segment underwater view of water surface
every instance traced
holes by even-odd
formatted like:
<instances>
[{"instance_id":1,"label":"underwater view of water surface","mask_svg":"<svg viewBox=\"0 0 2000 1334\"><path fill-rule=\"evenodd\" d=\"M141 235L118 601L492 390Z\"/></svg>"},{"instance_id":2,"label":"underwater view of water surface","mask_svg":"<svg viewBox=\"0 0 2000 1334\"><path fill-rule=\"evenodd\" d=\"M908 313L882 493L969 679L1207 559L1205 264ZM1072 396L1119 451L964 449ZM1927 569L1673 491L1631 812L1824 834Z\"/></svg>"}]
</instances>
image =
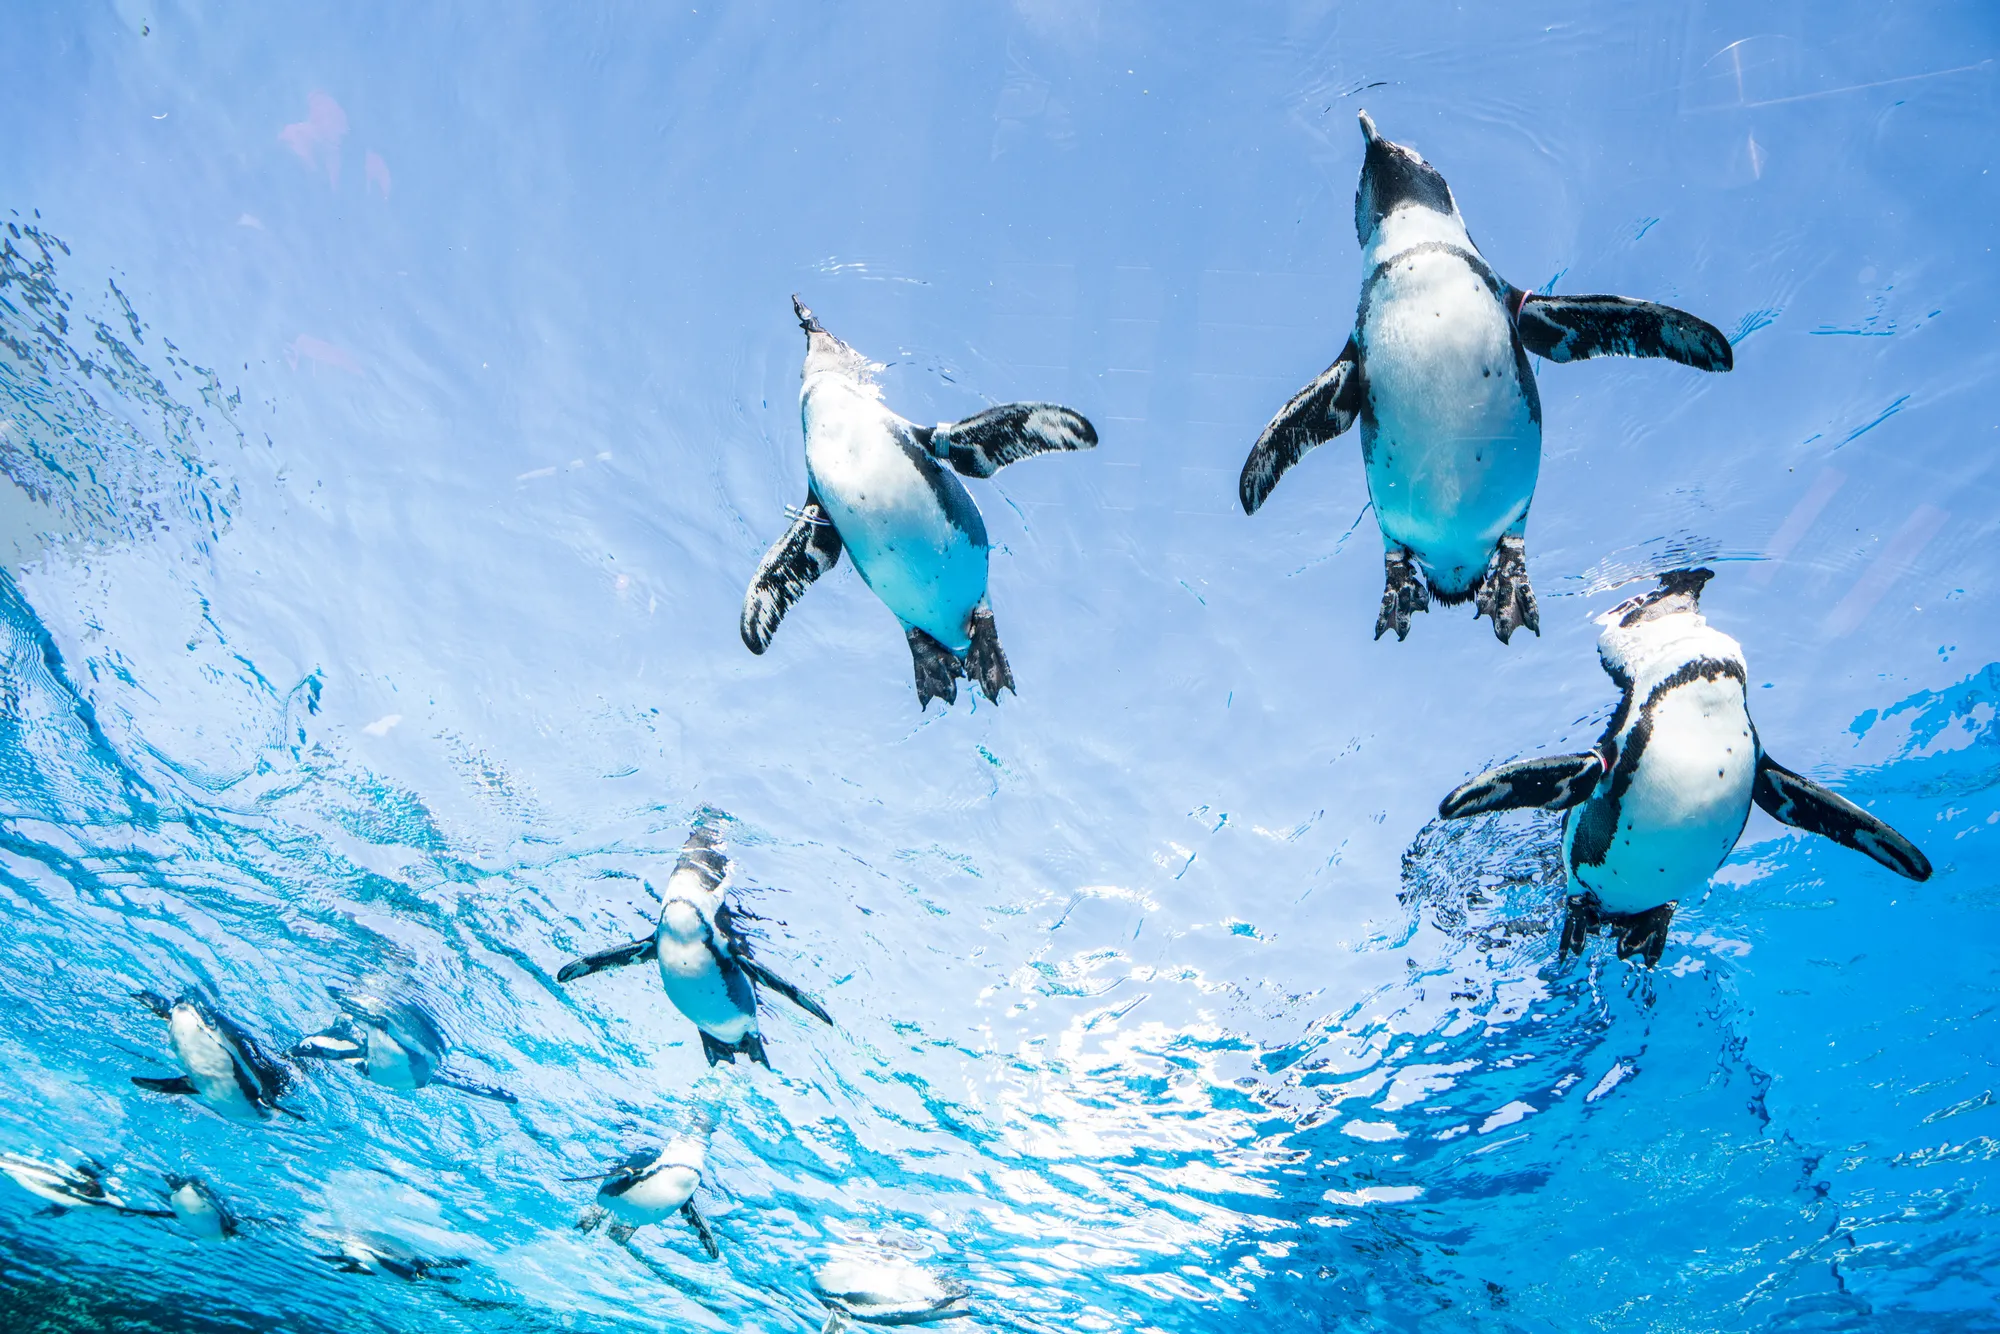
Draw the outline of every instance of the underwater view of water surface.
<instances>
[{"instance_id":1,"label":"underwater view of water surface","mask_svg":"<svg viewBox=\"0 0 2000 1334\"><path fill-rule=\"evenodd\" d=\"M434 5L15 0L0 45L0 546L0 1326L12 1331L815 1331L904 1322L972 1332L2000 1330L2000 459L1999 24L1988 4L985 3ZM1601 615L1653 592L1630 634L1705 620L1721 649L1623 697L1598 659ZM1440 814L1440 800L1489 767L1575 761L1595 805ZM1702 861L1672 895L1581 894L1593 824ZM1488 502L1438 442L1473 453L1503 507L1454 586L1443 514ZM1721 817L1647 784L1674 756L1715 754ZM1252 498L1244 461L1300 386L1318 386L1268 443L1284 483Z\"/></svg>"}]
</instances>

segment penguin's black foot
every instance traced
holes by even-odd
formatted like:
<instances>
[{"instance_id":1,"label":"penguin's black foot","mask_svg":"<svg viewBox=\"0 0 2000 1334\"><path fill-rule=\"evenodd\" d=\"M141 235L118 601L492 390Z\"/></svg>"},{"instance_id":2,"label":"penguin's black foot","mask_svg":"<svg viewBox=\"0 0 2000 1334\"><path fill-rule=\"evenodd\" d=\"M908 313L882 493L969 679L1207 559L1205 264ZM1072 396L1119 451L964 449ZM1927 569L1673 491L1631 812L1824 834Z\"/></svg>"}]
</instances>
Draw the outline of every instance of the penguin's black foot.
<instances>
[{"instance_id":1,"label":"penguin's black foot","mask_svg":"<svg viewBox=\"0 0 2000 1334\"><path fill-rule=\"evenodd\" d=\"M1526 572L1524 538L1512 534L1501 537L1476 596L1476 616L1491 617L1496 636L1505 644L1516 629L1525 627L1539 635L1538 609Z\"/></svg>"},{"instance_id":2,"label":"penguin's black foot","mask_svg":"<svg viewBox=\"0 0 2000 1334\"><path fill-rule=\"evenodd\" d=\"M1676 903L1671 901L1636 913L1610 913L1603 910L1594 892L1569 897L1559 945L1559 960L1585 952L1589 935L1601 926L1609 928L1616 942L1617 957L1622 960L1638 954L1648 968L1655 967L1663 956Z\"/></svg>"},{"instance_id":3,"label":"penguin's black foot","mask_svg":"<svg viewBox=\"0 0 2000 1334\"><path fill-rule=\"evenodd\" d=\"M1399 642L1407 638L1412 614L1429 609L1430 597L1424 578L1407 548L1396 548L1385 554L1385 589L1374 637L1378 639L1393 627Z\"/></svg>"},{"instance_id":4,"label":"penguin's black foot","mask_svg":"<svg viewBox=\"0 0 2000 1334\"><path fill-rule=\"evenodd\" d=\"M982 602L972 613L970 620L970 645L963 666L967 678L978 685L990 702L997 704L1000 689L1015 691L1014 679L999 641L991 608Z\"/></svg>"},{"instance_id":5,"label":"penguin's black foot","mask_svg":"<svg viewBox=\"0 0 2000 1334\"><path fill-rule=\"evenodd\" d=\"M957 656L925 631L913 626L906 631L913 659L916 685L922 710L932 698L942 699L948 706L956 702L956 678L965 674L965 666ZM995 638L994 649L997 655L998 646ZM1003 658L1000 664L1004 673L1005 667Z\"/></svg>"}]
</instances>

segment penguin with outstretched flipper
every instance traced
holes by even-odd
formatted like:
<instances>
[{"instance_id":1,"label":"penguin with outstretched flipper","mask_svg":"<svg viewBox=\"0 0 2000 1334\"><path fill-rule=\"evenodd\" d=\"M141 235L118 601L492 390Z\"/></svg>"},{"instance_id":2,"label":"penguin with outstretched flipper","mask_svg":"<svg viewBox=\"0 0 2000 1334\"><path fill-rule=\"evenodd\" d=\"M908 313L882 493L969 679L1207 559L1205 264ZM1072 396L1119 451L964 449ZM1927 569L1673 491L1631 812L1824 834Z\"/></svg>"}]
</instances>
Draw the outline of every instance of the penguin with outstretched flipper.
<instances>
[{"instance_id":1,"label":"penguin with outstretched flipper","mask_svg":"<svg viewBox=\"0 0 2000 1334\"><path fill-rule=\"evenodd\" d=\"M1539 633L1538 613L1526 571L1524 533L1541 457L1542 410L1529 353L1560 363L1607 355L1666 358L1707 372L1731 369L1733 350L1719 331L1691 314L1663 305L1613 296L1546 296L1518 289L1499 277L1472 242L1447 183L1415 150L1382 137L1365 111L1359 116L1366 149L1354 207L1364 275L1356 322L1337 360L1272 418L1243 464L1238 493L1245 513L1255 514L1280 479L1306 452L1359 424L1369 495L1385 545L1385 586L1375 637L1393 629L1400 641L1433 595L1448 605L1473 600L1504 643L1522 625Z\"/></svg>"},{"instance_id":2,"label":"penguin with outstretched flipper","mask_svg":"<svg viewBox=\"0 0 2000 1334\"><path fill-rule=\"evenodd\" d=\"M955 703L958 678L970 679L995 704L1001 689L1014 689L1013 676L1000 645L988 596L989 539L978 507L954 474L988 478L1002 466L1038 453L1094 448L1098 438L1090 422L1070 409L1040 402L999 405L959 422L920 427L888 409L873 378L878 366L829 333L795 295L793 307L808 340L800 401L809 487L791 528L769 549L751 582L741 613L740 636L752 653L763 654L787 611L847 551L864 581L903 624L912 655L921 709L933 698Z\"/></svg>"},{"instance_id":3,"label":"penguin with outstretched flipper","mask_svg":"<svg viewBox=\"0 0 2000 1334\"><path fill-rule=\"evenodd\" d=\"M172 1003L151 990L133 993L154 1014L168 1023L171 1042L186 1074L175 1077L134 1076L131 1083L153 1092L193 1097L224 1116L241 1121L265 1120L277 1112L304 1121L302 1114L277 1102L291 1081L286 1068L266 1055L249 1033L205 999L191 993Z\"/></svg>"},{"instance_id":4,"label":"penguin with outstretched flipper","mask_svg":"<svg viewBox=\"0 0 2000 1334\"><path fill-rule=\"evenodd\" d=\"M1567 811L1562 847L1570 894L1559 949L1562 956L1583 951L1589 935L1601 926L1613 931L1620 959L1637 954L1650 966L1661 958L1677 899L1702 887L1735 847L1754 803L1780 821L1858 850L1898 874L1921 883L1933 873L1928 859L1909 840L1856 805L1778 764L1764 751L1746 705L1747 668L1738 642L1709 626L1698 607L1710 570L1689 569L1662 574L1658 589L1620 604L1601 617L1600 662L1623 694L1597 746L1588 752L1517 761L1483 773L1452 792L1439 806L1442 819L1529 808Z\"/></svg>"},{"instance_id":5,"label":"penguin with outstretched flipper","mask_svg":"<svg viewBox=\"0 0 2000 1334\"><path fill-rule=\"evenodd\" d=\"M755 959L723 891L730 865L719 838L707 827L698 827L688 835L666 889L653 935L574 961L561 968L556 981L566 984L607 969L652 961L658 965L664 990L675 1007L697 1026L708 1065L734 1060L739 1053L769 1068L758 1023L758 987L774 991L820 1021L831 1024L831 1016L818 1003Z\"/></svg>"}]
</instances>

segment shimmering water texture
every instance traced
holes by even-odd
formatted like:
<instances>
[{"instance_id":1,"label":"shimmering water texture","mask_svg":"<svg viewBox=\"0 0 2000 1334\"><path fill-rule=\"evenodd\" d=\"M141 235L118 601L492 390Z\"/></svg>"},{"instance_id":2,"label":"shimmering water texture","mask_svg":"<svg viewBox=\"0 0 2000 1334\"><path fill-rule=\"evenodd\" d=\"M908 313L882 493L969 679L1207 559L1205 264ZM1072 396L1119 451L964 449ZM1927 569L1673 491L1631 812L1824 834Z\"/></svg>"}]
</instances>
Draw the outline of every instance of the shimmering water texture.
<instances>
[{"instance_id":1,"label":"shimmering water texture","mask_svg":"<svg viewBox=\"0 0 2000 1334\"><path fill-rule=\"evenodd\" d=\"M2000 1109L1994 1105L2000 730L1995 541L1996 31L1980 7L1136 5L1103 0L987 6L238 7L123 1L10 8L0 59L0 838L0 1327L10 1331L817 1330L899 1322L1017 1331L2000 1330ZM1360 106L1444 173L1483 256L1519 293L1628 293L1698 314L1729 342L1728 375L1655 361L1539 362L1543 450L1524 551L1541 627L1503 643L1462 604L1371 641L1385 576L1357 430L1306 453L1248 519L1238 471L1271 414L1335 358L1355 321ZM1935 868L1923 885L1757 812L1706 892L1682 897L1654 969L1599 936L1566 960L1560 813L1437 818L1440 799L1494 764L1591 748L1615 709L1592 617L1690 566L1712 568L1700 612L1743 647L1749 707L1765 750L1909 836ZM822 572L757 655L739 637L743 589L807 497L794 292L878 370L883 403L920 428L1018 401L1072 408L1096 434L964 483L989 543L986 589L1014 684L917 707L906 635L849 556ZM743 983L703 990L710 941Z\"/></svg>"}]
</instances>

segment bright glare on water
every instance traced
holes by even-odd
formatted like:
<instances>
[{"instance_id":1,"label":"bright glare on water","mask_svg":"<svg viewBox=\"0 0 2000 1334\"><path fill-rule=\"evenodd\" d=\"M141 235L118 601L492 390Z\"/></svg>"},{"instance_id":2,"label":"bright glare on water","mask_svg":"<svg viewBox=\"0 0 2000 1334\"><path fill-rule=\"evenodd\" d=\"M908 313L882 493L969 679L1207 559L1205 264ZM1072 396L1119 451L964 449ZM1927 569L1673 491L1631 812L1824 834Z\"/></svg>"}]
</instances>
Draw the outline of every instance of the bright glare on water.
<instances>
[{"instance_id":1,"label":"bright glare on water","mask_svg":"<svg viewBox=\"0 0 2000 1334\"><path fill-rule=\"evenodd\" d=\"M2000 1330L2000 887L1996 213L2000 27L1986 4L918 3L438 5L13 0L0 24L0 624L0 1163L0 1326L10 1330L816 1330L861 1316L998 1332ZM1520 290L1641 296L1700 314L1734 344L1729 375L1652 360L1538 361L1545 448L1525 546L1542 625L1503 646L1466 605L1418 613L1406 642L1371 638L1385 578L1355 430L1305 456L1254 518L1237 504L1237 472L1267 419L1341 350L1363 272L1353 222L1362 111L1442 171L1486 260ZM1937 868L1923 885L1757 812L1707 891L1682 897L1660 965L1618 960L1608 936L1564 962L1558 815L1436 819L1439 799L1490 764L1592 746L1619 698L1596 660L1596 616L1672 568L1712 568L1701 610L1741 646L1764 750L1908 834ZM925 425L1020 399L1074 407L1102 440L967 482L992 540L991 605L1019 693L919 709L903 630L846 559L809 590L760 657L738 640L743 589L806 495L794 294L875 362L887 404ZM724 842L758 961L828 1011L830 1026L764 987L763 1066L709 1063L651 963L560 983L567 962L647 936L685 836L700 826ZM290 1070L285 1116L139 1088L187 1073L141 992L204 997ZM691 1222L596 1209L602 1173L640 1149L702 1169ZM393 1013L413 1064L357 1067L290 1052Z\"/></svg>"}]
</instances>

